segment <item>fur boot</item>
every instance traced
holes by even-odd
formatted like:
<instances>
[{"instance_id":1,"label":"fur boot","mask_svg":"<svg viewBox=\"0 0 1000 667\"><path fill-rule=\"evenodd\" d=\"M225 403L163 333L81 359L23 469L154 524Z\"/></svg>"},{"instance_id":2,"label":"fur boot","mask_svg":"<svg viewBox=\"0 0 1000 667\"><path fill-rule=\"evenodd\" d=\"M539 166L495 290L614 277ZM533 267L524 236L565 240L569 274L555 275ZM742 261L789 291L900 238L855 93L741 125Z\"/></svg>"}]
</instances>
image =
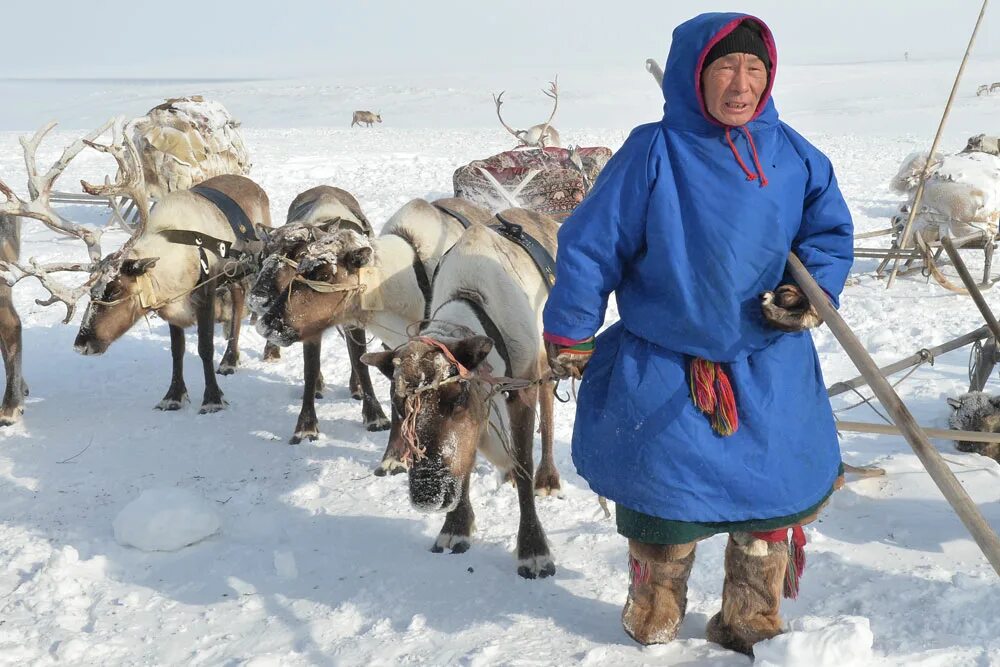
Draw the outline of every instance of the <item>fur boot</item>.
<instances>
[{"instance_id":1,"label":"fur boot","mask_svg":"<svg viewBox=\"0 0 1000 667\"><path fill-rule=\"evenodd\" d=\"M753 656L752 646L756 643L782 633L782 622L779 613L788 558L788 547L786 542L769 542L755 538L750 533L732 533L729 538L725 554L725 577L722 598L722 611L710 619L706 632L707 639L726 648Z\"/></svg>"},{"instance_id":2,"label":"fur boot","mask_svg":"<svg viewBox=\"0 0 1000 667\"><path fill-rule=\"evenodd\" d=\"M630 586L628 597L622 613L622 624L627 634L642 645L665 643L673 640L676 636L686 609L687 584L695 557L695 543L676 545L661 545L645 543L629 539Z\"/></svg>"}]
</instances>

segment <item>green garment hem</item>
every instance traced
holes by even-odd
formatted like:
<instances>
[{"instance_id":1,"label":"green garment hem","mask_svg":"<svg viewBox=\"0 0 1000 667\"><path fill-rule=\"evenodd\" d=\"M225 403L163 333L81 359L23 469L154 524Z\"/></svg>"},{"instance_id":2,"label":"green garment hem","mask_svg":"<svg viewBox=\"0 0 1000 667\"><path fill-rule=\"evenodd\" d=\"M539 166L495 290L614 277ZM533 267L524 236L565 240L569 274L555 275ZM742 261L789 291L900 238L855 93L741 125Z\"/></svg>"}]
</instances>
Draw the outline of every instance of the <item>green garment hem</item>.
<instances>
[{"instance_id":1,"label":"green garment hem","mask_svg":"<svg viewBox=\"0 0 1000 667\"><path fill-rule=\"evenodd\" d=\"M627 538L650 544L665 544L674 545L691 543L721 533L770 531L797 524L802 520L814 514L828 501L834 490L832 487L829 492L816 504L800 512L790 515L765 519L759 519L731 522L694 522L665 519L645 514L628 508L620 504L616 504L616 521L618 533Z\"/></svg>"}]
</instances>

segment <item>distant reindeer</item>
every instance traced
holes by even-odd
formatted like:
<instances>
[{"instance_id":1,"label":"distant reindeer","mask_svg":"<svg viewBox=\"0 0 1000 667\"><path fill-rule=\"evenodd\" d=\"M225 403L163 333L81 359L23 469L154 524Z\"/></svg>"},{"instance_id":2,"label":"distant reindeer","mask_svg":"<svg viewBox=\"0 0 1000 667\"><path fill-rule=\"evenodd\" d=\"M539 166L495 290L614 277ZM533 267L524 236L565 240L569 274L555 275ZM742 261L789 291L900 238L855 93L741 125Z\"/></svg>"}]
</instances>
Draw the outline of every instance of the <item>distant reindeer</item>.
<instances>
[{"instance_id":1,"label":"distant reindeer","mask_svg":"<svg viewBox=\"0 0 1000 667\"><path fill-rule=\"evenodd\" d=\"M993 82L989 87L988 91L991 95L994 91L1000 89L1000 82Z\"/></svg>"},{"instance_id":2,"label":"distant reindeer","mask_svg":"<svg viewBox=\"0 0 1000 667\"><path fill-rule=\"evenodd\" d=\"M990 87L984 84L977 87L977 96L981 96L986 95L990 92Z\"/></svg>"},{"instance_id":3,"label":"distant reindeer","mask_svg":"<svg viewBox=\"0 0 1000 667\"><path fill-rule=\"evenodd\" d=\"M501 114L502 98L506 91L502 91L493 97L498 117L503 127L521 143L518 147L542 148L547 147L561 147L561 141L559 133L551 124L558 107L558 75L551 83L549 90L543 90L544 94L554 100L554 105L549 118L544 124L535 125L525 130L515 130L504 121Z\"/></svg>"},{"instance_id":4,"label":"distant reindeer","mask_svg":"<svg viewBox=\"0 0 1000 667\"><path fill-rule=\"evenodd\" d=\"M371 127L373 123L382 123L380 112L376 113L360 110L353 113L351 128L357 125L364 124L368 127Z\"/></svg>"}]
</instances>

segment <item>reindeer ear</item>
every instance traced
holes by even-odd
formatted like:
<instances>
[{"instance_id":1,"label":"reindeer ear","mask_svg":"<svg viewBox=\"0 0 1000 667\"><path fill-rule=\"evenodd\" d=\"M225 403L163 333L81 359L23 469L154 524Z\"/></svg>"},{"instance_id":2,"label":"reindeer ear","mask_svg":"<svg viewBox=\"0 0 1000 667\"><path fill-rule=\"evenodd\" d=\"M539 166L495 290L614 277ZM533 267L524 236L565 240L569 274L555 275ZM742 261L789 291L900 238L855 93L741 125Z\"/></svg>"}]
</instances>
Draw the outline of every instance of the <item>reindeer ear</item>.
<instances>
[{"instance_id":1,"label":"reindeer ear","mask_svg":"<svg viewBox=\"0 0 1000 667\"><path fill-rule=\"evenodd\" d=\"M356 271L360 268L366 266L371 262L373 251L371 247L361 247L346 253L343 259L343 263L346 268L351 271Z\"/></svg>"},{"instance_id":2,"label":"reindeer ear","mask_svg":"<svg viewBox=\"0 0 1000 667\"><path fill-rule=\"evenodd\" d=\"M377 368L382 374L391 379L394 373L393 355L393 351L383 351L379 352L364 353L359 359L367 365Z\"/></svg>"},{"instance_id":3,"label":"reindeer ear","mask_svg":"<svg viewBox=\"0 0 1000 667\"><path fill-rule=\"evenodd\" d=\"M960 408L962 404L960 400L953 398L947 398L946 400L949 405L954 409Z\"/></svg>"},{"instance_id":4,"label":"reindeer ear","mask_svg":"<svg viewBox=\"0 0 1000 667\"><path fill-rule=\"evenodd\" d=\"M489 337L483 336L473 336L462 340L450 346L451 351L456 360L470 370L476 368L487 356L494 347L494 343Z\"/></svg>"},{"instance_id":5,"label":"reindeer ear","mask_svg":"<svg viewBox=\"0 0 1000 667\"><path fill-rule=\"evenodd\" d=\"M121 271L124 275L137 276L144 274L156 264L159 258L155 257L152 258L130 259L125 260L122 265Z\"/></svg>"}]
</instances>

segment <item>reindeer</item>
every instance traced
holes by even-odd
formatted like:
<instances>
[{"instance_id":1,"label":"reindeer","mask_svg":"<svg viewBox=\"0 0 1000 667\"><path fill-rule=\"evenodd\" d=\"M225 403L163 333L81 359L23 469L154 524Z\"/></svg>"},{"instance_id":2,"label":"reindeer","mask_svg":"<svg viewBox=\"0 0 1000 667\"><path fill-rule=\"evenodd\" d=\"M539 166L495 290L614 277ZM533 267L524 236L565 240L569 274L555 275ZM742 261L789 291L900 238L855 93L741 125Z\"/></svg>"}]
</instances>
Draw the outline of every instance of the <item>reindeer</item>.
<instances>
[{"instance_id":1,"label":"reindeer","mask_svg":"<svg viewBox=\"0 0 1000 667\"><path fill-rule=\"evenodd\" d=\"M296 262L310 243L336 231L349 229L370 239L374 234L371 224L363 213L357 200L347 191L331 186L321 185L302 192L290 203L285 224L271 234L265 247L263 267L250 292L248 302L255 318L260 318L274 305L274 301L288 288L287 280L279 290L275 285L280 274L287 273L288 262ZM351 392L353 397L362 400L363 422L369 431L383 430L390 426L374 393L367 366L360 362L360 357L365 351L366 332L364 328L344 327L344 334L351 363ZM321 335L303 343L304 373L304 406L321 397L324 383L319 364L321 349ZM292 438L293 445L301 441L301 435Z\"/></svg>"},{"instance_id":2,"label":"reindeer","mask_svg":"<svg viewBox=\"0 0 1000 667\"><path fill-rule=\"evenodd\" d=\"M990 87L984 84L978 86L976 94L978 96L984 96L991 92Z\"/></svg>"},{"instance_id":3,"label":"reindeer","mask_svg":"<svg viewBox=\"0 0 1000 667\"><path fill-rule=\"evenodd\" d=\"M393 350L366 354L362 359L392 377L392 402L402 418L403 457L409 461L409 496L414 507L425 512L447 512L446 519L431 551L460 553L468 550L475 519L468 490L477 450L502 471L508 471L514 479L519 498L520 520L517 542L518 572L524 578L547 577L556 571L536 512L532 484L532 444L535 427L535 405L539 404L544 445L546 431L551 434L554 394L542 339L542 314L549 286L527 253L513 240L484 225L472 225L443 259L434 285L431 320L421 333ZM555 256L557 223L545 215L522 209L508 209L497 216L520 227ZM493 369L504 369L502 381L492 376Z\"/></svg>"},{"instance_id":4,"label":"reindeer","mask_svg":"<svg viewBox=\"0 0 1000 667\"><path fill-rule=\"evenodd\" d=\"M360 110L353 113L351 128L352 127L363 124L371 128L373 123L382 123L380 112L376 113Z\"/></svg>"},{"instance_id":5,"label":"reindeer","mask_svg":"<svg viewBox=\"0 0 1000 667\"><path fill-rule=\"evenodd\" d=\"M12 302L12 286L27 277L36 277L50 293L50 299L35 301L44 306L60 302L66 304L67 312L64 322L69 322L75 311L75 302L84 295L96 279L92 277L79 287L69 290L51 275L66 271L92 271L102 257L100 242L102 231L75 224L65 219L53 210L49 201L55 182L67 167L70 161L114 124L117 137L122 134L122 120L107 122L84 138L76 141L65 149L60 157L47 172L41 173L37 167L35 155L42 140L56 125L55 121L45 125L31 138L21 137L20 142L23 150L28 179L27 186L29 198L25 201L1 180L0 193L6 198L0 205L0 265L11 276L0 284L0 341L6 374L6 387L0 413L0 426L8 426L19 422L23 414L23 406L28 387L22 376L21 353L22 349L21 322ZM25 219L36 219L60 234L78 238L86 244L91 263L61 263L41 265L32 258L28 264L19 263L20 245L20 226ZM125 223L116 207L117 219Z\"/></svg>"},{"instance_id":6,"label":"reindeer","mask_svg":"<svg viewBox=\"0 0 1000 667\"><path fill-rule=\"evenodd\" d=\"M956 398L948 398L947 401L952 410L949 420L949 426L952 430L975 431L990 433L1000 433L1000 396L992 396L982 391L971 391ZM1000 462L1000 443L989 443L966 441L956 441L956 447L959 451L983 455Z\"/></svg>"},{"instance_id":7,"label":"reindeer","mask_svg":"<svg viewBox=\"0 0 1000 667\"><path fill-rule=\"evenodd\" d=\"M1000 82L994 82L990 84L988 92L991 94L995 91L999 89L1000 89Z\"/></svg>"},{"instance_id":8,"label":"reindeer","mask_svg":"<svg viewBox=\"0 0 1000 667\"><path fill-rule=\"evenodd\" d=\"M537 148L554 147L561 147L560 136L557 130L550 125L556 113L558 106L558 76L550 83L550 89L542 92L555 102L549 118L545 123L533 126L525 130L515 130L504 121L501 114L502 98L506 91L493 95L497 115L503 127L520 142L518 148L525 147Z\"/></svg>"},{"instance_id":9,"label":"reindeer","mask_svg":"<svg viewBox=\"0 0 1000 667\"><path fill-rule=\"evenodd\" d=\"M245 300L245 288L241 281L255 271L255 236L270 226L269 200L263 190L246 176L222 175L207 179L195 189L175 191L164 196L150 214L143 195L141 166L133 143L123 140L123 146L97 147L112 154L119 163L119 180L116 184L88 188L92 194L109 194L126 190L142 200L140 228L120 251L106 258L91 291L91 301L85 313L73 347L83 355L99 355L148 313L155 312L169 324L173 373L167 393L155 408L162 410L179 410L188 398L183 376L184 328L197 323L199 356L202 360L206 382L200 413L221 411L227 404L213 372L213 343L217 289L227 285L231 293L231 321L227 347L217 373L234 373L239 357L238 342Z\"/></svg>"},{"instance_id":10,"label":"reindeer","mask_svg":"<svg viewBox=\"0 0 1000 667\"><path fill-rule=\"evenodd\" d=\"M257 330L271 341L283 346L302 341L304 345L306 388L301 409L291 442L296 444L305 438L315 441L320 431L309 386L315 383L319 368L318 343L324 331L332 326L363 327L392 347L408 339L407 329L427 317L432 276L441 256L452 246L468 223L489 221L491 214L461 199L444 199L431 204L418 198L407 203L388 220L379 237L371 240L357 230L343 228L315 235L286 255L272 254L267 258L251 292L251 303L260 317ZM375 474L402 471L393 458L386 458ZM383 415L376 400L370 407L365 397L366 426L376 408ZM396 421L390 434L390 443L399 438ZM365 386L365 394L372 394L370 383Z\"/></svg>"}]
</instances>

